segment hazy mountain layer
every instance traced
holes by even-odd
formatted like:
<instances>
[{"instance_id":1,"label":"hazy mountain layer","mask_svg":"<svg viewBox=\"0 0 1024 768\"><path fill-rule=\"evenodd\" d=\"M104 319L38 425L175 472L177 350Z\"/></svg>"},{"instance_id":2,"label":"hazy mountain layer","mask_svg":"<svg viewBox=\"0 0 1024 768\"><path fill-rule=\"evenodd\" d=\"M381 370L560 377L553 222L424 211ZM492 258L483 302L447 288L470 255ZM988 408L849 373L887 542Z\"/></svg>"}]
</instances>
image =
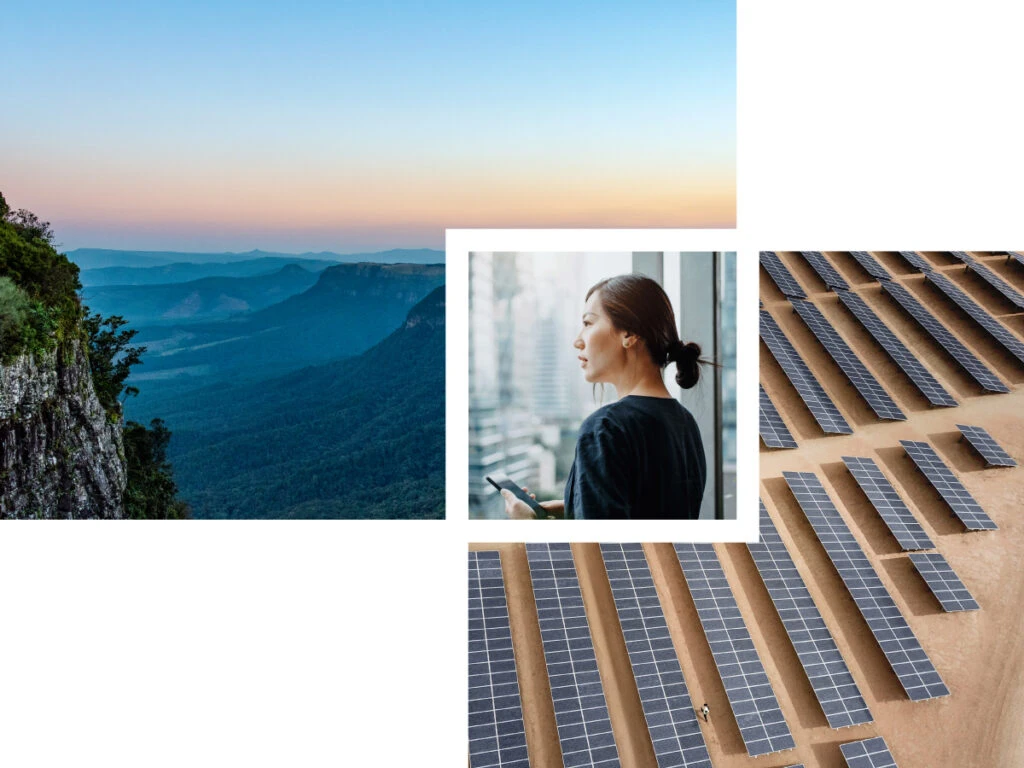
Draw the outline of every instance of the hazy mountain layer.
<instances>
[{"instance_id":1,"label":"hazy mountain layer","mask_svg":"<svg viewBox=\"0 0 1024 768\"><path fill-rule=\"evenodd\" d=\"M353 358L306 369L281 378L252 385L226 385L205 389L187 400L165 402L163 411L174 434L169 453L182 496L191 503L195 517L376 518L439 518L444 516L445 417L444 288L439 287L412 309L399 328L378 345Z\"/></svg>"},{"instance_id":2,"label":"hazy mountain layer","mask_svg":"<svg viewBox=\"0 0 1024 768\"><path fill-rule=\"evenodd\" d=\"M130 319L134 327L174 323L216 320L264 308L310 288L318 281L320 275L292 263L270 274L251 277L210 277L183 283L152 285L89 286L83 289L81 293L84 303L94 312L99 312L105 316L118 314Z\"/></svg>"},{"instance_id":3,"label":"hazy mountain layer","mask_svg":"<svg viewBox=\"0 0 1024 768\"><path fill-rule=\"evenodd\" d=\"M278 257L290 260L298 258L349 263L368 261L383 263L437 263L445 261L443 251L428 249L397 249L379 252L340 254L329 252L290 254L255 250L242 253L225 252L217 253L166 252L160 251L134 251L82 248L68 252L66 256L83 270L111 267L129 267L158 266L181 262L196 263L218 262L225 263L253 260L265 257Z\"/></svg>"},{"instance_id":4,"label":"hazy mountain layer","mask_svg":"<svg viewBox=\"0 0 1024 768\"><path fill-rule=\"evenodd\" d=\"M316 284L302 293L258 311L217 322L141 328L135 342L149 347L141 366L135 369L129 382L141 388L141 397L126 404L127 412L132 419L147 419L162 413L164 400L215 382L266 379L306 366L359 354L379 341L400 324L410 309L444 281L444 266L358 264L333 266L322 272Z\"/></svg>"},{"instance_id":5,"label":"hazy mountain layer","mask_svg":"<svg viewBox=\"0 0 1024 768\"><path fill-rule=\"evenodd\" d=\"M309 272L316 272L340 262L289 257L267 257L235 262L188 263L180 262L160 266L138 267L110 267L81 270L80 279L84 287L144 285L182 283L209 277L251 277L271 274L288 265L295 264Z\"/></svg>"}]
</instances>

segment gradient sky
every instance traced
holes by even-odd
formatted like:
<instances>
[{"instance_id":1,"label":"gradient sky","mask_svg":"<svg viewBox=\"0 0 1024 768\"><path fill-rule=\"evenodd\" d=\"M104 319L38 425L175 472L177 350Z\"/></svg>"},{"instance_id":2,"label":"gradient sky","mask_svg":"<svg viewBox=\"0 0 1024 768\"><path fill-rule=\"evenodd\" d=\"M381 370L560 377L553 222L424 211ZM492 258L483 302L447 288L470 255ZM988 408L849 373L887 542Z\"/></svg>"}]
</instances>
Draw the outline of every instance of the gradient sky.
<instances>
[{"instance_id":1,"label":"gradient sky","mask_svg":"<svg viewBox=\"0 0 1024 768\"><path fill-rule=\"evenodd\" d=\"M5 6L0 66L5 74L0 129L0 189L10 202L52 221L62 247L200 250L359 250L365 248L442 246L444 227L558 227L733 226L735 221L735 5L717 0L607 4L580 2L493 4L461 2L48 3L43 6L16 1Z\"/></svg>"}]
</instances>

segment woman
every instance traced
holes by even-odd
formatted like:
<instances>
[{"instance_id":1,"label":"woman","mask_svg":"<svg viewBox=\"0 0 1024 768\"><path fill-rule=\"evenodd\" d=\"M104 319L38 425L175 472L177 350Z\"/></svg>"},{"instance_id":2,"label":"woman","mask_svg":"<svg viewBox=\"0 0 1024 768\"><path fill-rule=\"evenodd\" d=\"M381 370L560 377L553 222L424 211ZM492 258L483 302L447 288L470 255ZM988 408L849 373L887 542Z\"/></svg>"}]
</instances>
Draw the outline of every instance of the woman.
<instances>
[{"instance_id":1,"label":"woman","mask_svg":"<svg viewBox=\"0 0 1024 768\"><path fill-rule=\"evenodd\" d=\"M663 519L697 519L706 480L706 465L701 436L691 413L670 395L663 381L663 370L671 363L676 363L676 382L683 388L693 387L700 377L700 346L680 341L670 301L657 281L638 275L624 275L601 281L588 291L581 330L574 343L586 381L613 385L620 399L593 412L581 426L563 500L541 503L553 516L582 519L656 518ZM502 492L508 516L517 519L536 518L531 508L506 490Z\"/></svg>"}]
</instances>

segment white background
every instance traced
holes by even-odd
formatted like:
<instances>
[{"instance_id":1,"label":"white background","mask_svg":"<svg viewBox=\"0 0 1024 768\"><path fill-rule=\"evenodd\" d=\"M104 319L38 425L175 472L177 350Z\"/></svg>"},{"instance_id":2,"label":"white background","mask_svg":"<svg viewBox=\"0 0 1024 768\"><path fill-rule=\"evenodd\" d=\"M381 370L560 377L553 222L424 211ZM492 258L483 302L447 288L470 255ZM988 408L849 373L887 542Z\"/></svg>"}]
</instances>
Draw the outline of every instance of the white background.
<instances>
[{"instance_id":1,"label":"white background","mask_svg":"<svg viewBox=\"0 0 1024 768\"><path fill-rule=\"evenodd\" d=\"M335 523L6 523L0 526L0 764L7 766L465 766L465 544L482 536L457 513L447 523L377 522ZM738 230L713 248L739 251L739 267L755 270L758 249L1024 249L1024 233L1021 2L865 2L853 3L741 0L739 7ZM461 486L448 494L452 504L466 496ZM740 490L755 482L740 475ZM450 281L461 265L449 263Z\"/></svg>"}]
</instances>

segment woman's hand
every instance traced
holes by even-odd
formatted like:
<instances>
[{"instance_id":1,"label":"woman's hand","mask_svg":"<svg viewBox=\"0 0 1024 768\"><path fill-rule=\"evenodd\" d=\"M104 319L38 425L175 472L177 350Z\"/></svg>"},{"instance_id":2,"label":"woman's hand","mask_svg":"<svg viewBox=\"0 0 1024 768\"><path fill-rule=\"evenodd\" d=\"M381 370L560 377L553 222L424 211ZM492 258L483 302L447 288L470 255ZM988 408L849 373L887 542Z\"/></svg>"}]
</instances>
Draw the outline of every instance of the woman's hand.
<instances>
[{"instance_id":1,"label":"woman's hand","mask_svg":"<svg viewBox=\"0 0 1024 768\"><path fill-rule=\"evenodd\" d=\"M536 519L537 515L529 505L519 499L511 492L507 490L501 490L501 494L505 502L505 510L509 519ZM562 500L539 502L542 507L549 512L548 518L564 516L564 504ZM528 488L523 487L523 491L528 494L531 498L536 499L535 494L530 493Z\"/></svg>"},{"instance_id":2,"label":"woman's hand","mask_svg":"<svg viewBox=\"0 0 1024 768\"><path fill-rule=\"evenodd\" d=\"M504 489L499 492L504 499L506 515L511 519L536 519L536 514L532 508L527 504L519 499L510 491ZM523 491L529 494L531 498L536 499L535 494L530 494L528 488L523 487Z\"/></svg>"}]
</instances>

